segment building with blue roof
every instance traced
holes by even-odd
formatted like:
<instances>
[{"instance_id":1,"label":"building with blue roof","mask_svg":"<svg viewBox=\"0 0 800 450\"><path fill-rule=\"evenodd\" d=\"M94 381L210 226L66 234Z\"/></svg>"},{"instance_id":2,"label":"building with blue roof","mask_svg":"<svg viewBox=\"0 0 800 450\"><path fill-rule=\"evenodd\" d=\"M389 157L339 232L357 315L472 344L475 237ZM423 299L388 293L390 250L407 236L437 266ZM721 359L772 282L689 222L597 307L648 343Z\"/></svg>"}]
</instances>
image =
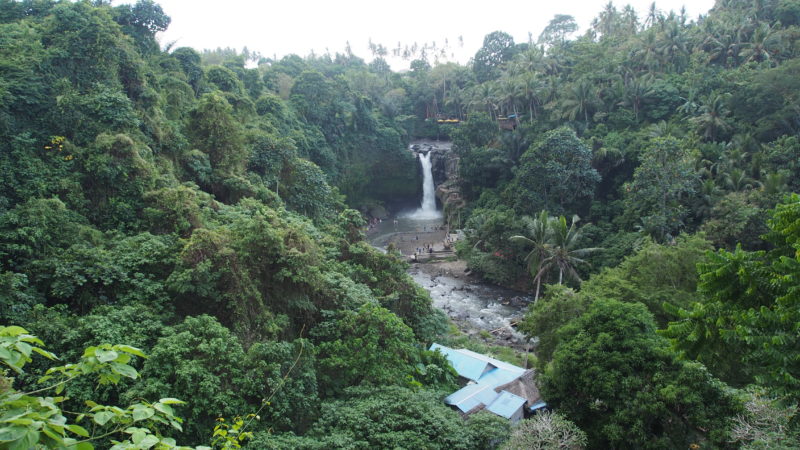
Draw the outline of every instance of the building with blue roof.
<instances>
[{"instance_id":1,"label":"building with blue roof","mask_svg":"<svg viewBox=\"0 0 800 450\"><path fill-rule=\"evenodd\" d=\"M523 406L526 402L526 399L518 396L507 391L502 391L492 403L486 407L487 410L500 416L510 420L515 423L523 418L524 414L524 410Z\"/></svg>"},{"instance_id":2,"label":"building with blue roof","mask_svg":"<svg viewBox=\"0 0 800 450\"><path fill-rule=\"evenodd\" d=\"M464 387L445 398L445 403L456 408L465 415L484 409L514 422L521 420L525 416L526 409L540 401L541 397L533 379L534 372L466 349L454 349L434 343L430 348L431 351L439 351L445 356L459 375L468 381Z\"/></svg>"}]
</instances>

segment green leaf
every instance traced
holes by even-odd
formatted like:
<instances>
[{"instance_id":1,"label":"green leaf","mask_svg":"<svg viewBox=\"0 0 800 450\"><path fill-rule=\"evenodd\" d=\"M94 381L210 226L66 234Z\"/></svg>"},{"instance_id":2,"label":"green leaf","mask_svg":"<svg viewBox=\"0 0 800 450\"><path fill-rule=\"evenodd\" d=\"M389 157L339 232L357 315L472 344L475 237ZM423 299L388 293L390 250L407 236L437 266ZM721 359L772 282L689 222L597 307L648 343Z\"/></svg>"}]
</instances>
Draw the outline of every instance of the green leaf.
<instances>
[{"instance_id":1,"label":"green leaf","mask_svg":"<svg viewBox=\"0 0 800 450\"><path fill-rule=\"evenodd\" d=\"M161 398L158 402L166 405L179 404L184 404L187 402L174 398Z\"/></svg>"},{"instance_id":2,"label":"green leaf","mask_svg":"<svg viewBox=\"0 0 800 450\"><path fill-rule=\"evenodd\" d=\"M79 443L75 446L75 450L94 450L94 448L92 444L88 442L82 442L80 443Z\"/></svg>"},{"instance_id":3,"label":"green leaf","mask_svg":"<svg viewBox=\"0 0 800 450\"><path fill-rule=\"evenodd\" d=\"M26 335L21 337L22 341L43 346L44 346L44 342L40 339L38 337L31 335Z\"/></svg>"},{"instance_id":4,"label":"green leaf","mask_svg":"<svg viewBox=\"0 0 800 450\"><path fill-rule=\"evenodd\" d=\"M23 438L18 440L14 442L9 446L9 450L27 450L34 447L34 446L39 440L40 433L34 430L28 429L26 433Z\"/></svg>"},{"instance_id":5,"label":"green leaf","mask_svg":"<svg viewBox=\"0 0 800 450\"><path fill-rule=\"evenodd\" d=\"M43 433L52 439L58 441L63 441L63 437L61 434L57 433L50 427L43 427L42 430Z\"/></svg>"},{"instance_id":6,"label":"green leaf","mask_svg":"<svg viewBox=\"0 0 800 450\"><path fill-rule=\"evenodd\" d=\"M155 414L155 410L140 404L137 404L132 406L133 412L133 417L134 421L138 421L147 419L151 417Z\"/></svg>"},{"instance_id":7,"label":"green leaf","mask_svg":"<svg viewBox=\"0 0 800 450\"><path fill-rule=\"evenodd\" d=\"M24 334L29 334L24 328L17 326L10 326L8 327L4 327L0 328L0 336L18 336Z\"/></svg>"},{"instance_id":8,"label":"green leaf","mask_svg":"<svg viewBox=\"0 0 800 450\"><path fill-rule=\"evenodd\" d=\"M137 429L136 431L132 433L131 439L134 445L139 445L147 435L145 431L142 429Z\"/></svg>"},{"instance_id":9,"label":"green leaf","mask_svg":"<svg viewBox=\"0 0 800 450\"><path fill-rule=\"evenodd\" d=\"M139 349L138 348L126 345L116 345L115 348L116 349L120 351L144 358L148 357Z\"/></svg>"},{"instance_id":10,"label":"green leaf","mask_svg":"<svg viewBox=\"0 0 800 450\"><path fill-rule=\"evenodd\" d=\"M100 362L110 362L116 360L119 355L118 353L112 350L105 350L99 349L95 351L95 355Z\"/></svg>"},{"instance_id":11,"label":"green leaf","mask_svg":"<svg viewBox=\"0 0 800 450\"><path fill-rule=\"evenodd\" d=\"M152 406L156 409L156 410L161 412L166 415L170 417L174 416L174 412L171 406L160 403L157 403Z\"/></svg>"},{"instance_id":12,"label":"green leaf","mask_svg":"<svg viewBox=\"0 0 800 450\"><path fill-rule=\"evenodd\" d=\"M27 357L29 357L33 348L32 346L24 342L17 342L15 345L16 348Z\"/></svg>"},{"instance_id":13,"label":"green leaf","mask_svg":"<svg viewBox=\"0 0 800 450\"><path fill-rule=\"evenodd\" d=\"M114 415L114 414L108 411L101 411L95 414L94 413L93 419L95 423L102 426L106 424Z\"/></svg>"},{"instance_id":14,"label":"green leaf","mask_svg":"<svg viewBox=\"0 0 800 450\"><path fill-rule=\"evenodd\" d=\"M52 353L37 347L33 347L33 351L51 360L58 359L55 354Z\"/></svg>"},{"instance_id":15,"label":"green leaf","mask_svg":"<svg viewBox=\"0 0 800 450\"><path fill-rule=\"evenodd\" d=\"M24 436L26 432L26 428L22 427L2 427L0 430L0 442L11 442L20 439Z\"/></svg>"},{"instance_id":16,"label":"green leaf","mask_svg":"<svg viewBox=\"0 0 800 450\"><path fill-rule=\"evenodd\" d=\"M153 435L147 435L142 441L139 445L140 445L140 448L147 449L148 449L159 443L159 439L155 436Z\"/></svg>"},{"instance_id":17,"label":"green leaf","mask_svg":"<svg viewBox=\"0 0 800 450\"><path fill-rule=\"evenodd\" d=\"M78 425L72 424L71 425L67 425L66 428L70 431L80 436L85 437L89 437L89 432L84 428Z\"/></svg>"},{"instance_id":18,"label":"green leaf","mask_svg":"<svg viewBox=\"0 0 800 450\"><path fill-rule=\"evenodd\" d=\"M5 423L9 423L14 425L18 425L27 426L32 424L33 420L29 418L20 418L18 419L14 419L4 420Z\"/></svg>"},{"instance_id":19,"label":"green leaf","mask_svg":"<svg viewBox=\"0 0 800 450\"><path fill-rule=\"evenodd\" d=\"M4 347L0 347L0 359L6 360L12 358L12 354L11 353L8 349Z\"/></svg>"},{"instance_id":20,"label":"green leaf","mask_svg":"<svg viewBox=\"0 0 800 450\"><path fill-rule=\"evenodd\" d=\"M118 374L135 380L138 376L138 372L132 367L124 364L116 363L111 363L111 367L112 371Z\"/></svg>"}]
</instances>

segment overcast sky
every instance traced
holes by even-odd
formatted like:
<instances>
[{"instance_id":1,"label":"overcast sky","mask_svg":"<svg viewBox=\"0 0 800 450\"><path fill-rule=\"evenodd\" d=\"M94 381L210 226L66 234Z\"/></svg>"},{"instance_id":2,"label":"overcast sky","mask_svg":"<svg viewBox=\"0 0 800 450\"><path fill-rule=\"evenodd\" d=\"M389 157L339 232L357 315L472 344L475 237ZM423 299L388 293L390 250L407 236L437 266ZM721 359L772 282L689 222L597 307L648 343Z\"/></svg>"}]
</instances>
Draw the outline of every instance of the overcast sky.
<instances>
[{"instance_id":1,"label":"overcast sky","mask_svg":"<svg viewBox=\"0 0 800 450\"><path fill-rule=\"evenodd\" d=\"M499 30L510 33L517 42L527 42L529 32L536 38L556 13L574 15L582 33L605 4L605 0L549 0L485 1L463 0L260 0L156 0L172 20L169 29L158 37L162 45L176 40L176 47L186 46L201 50L205 48L228 47L239 49L245 46L267 57L280 57L293 53L306 57L312 50L318 54L342 52L349 40L353 52L368 61L372 59L368 46L369 39L393 49L400 41L404 44L436 42L440 47L448 38L455 60L464 63L480 48L484 35ZM660 11L678 10L685 5L690 19L694 20L713 6L714 0L660 0L655 3ZM653 0L633 0L614 4L620 9L630 3L643 17ZM406 69L408 63L392 61L393 69ZM463 36L463 47L459 47L458 37ZM115 4L133 2L125 0L115 0Z\"/></svg>"}]
</instances>

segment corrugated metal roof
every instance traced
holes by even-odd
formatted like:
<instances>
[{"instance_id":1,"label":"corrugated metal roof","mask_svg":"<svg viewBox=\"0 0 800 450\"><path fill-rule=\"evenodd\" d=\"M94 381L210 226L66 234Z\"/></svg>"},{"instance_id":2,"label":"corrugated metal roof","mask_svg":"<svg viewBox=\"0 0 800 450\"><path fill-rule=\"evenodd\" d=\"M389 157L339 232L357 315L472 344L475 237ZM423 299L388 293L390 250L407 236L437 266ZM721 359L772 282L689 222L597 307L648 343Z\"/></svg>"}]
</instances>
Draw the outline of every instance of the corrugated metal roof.
<instances>
[{"instance_id":1,"label":"corrugated metal roof","mask_svg":"<svg viewBox=\"0 0 800 450\"><path fill-rule=\"evenodd\" d=\"M499 395L489 385L473 384L469 384L445 398L445 403L459 408L462 412L466 413L477 406L482 404L487 405L493 402Z\"/></svg>"},{"instance_id":2,"label":"corrugated metal roof","mask_svg":"<svg viewBox=\"0 0 800 450\"><path fill-rule=\"evenodd\" d=\"M526 399L503 390L492 403L488 405L486 409L494 413L507 419L510 419L522 406L526 401Z\"/></svg>"},{"instance_id":3,"label":"corrugated metal roof","mask_svg":"<svg viewBox=\"0 0 800 450\"><path fill-rule=\"evenodd\" d=\"M445 355L453 367L460 376L478 382L485 372L489 369L487 361L467 355L458 350L442 346L438 344L433 344L430 349L432 351L439 350Z\"/></svg>"},{"instance_id":4,"label":"corrugated metal roof","mask_svg":"<svg viewBox=\"0 0 800 450\"><path fill-rule=\"evenodd\" d=\"M430 348L431 351L439 350L444 354L459 375L479 383L490 383L496 386L507 383L518 377L524 373L525 369L486 356L466 349L454 349L434 343Z\"/></svg>"},{"instance_id":5,"label":"corrugated metal roof","mask_svg":"<svg viewBox=\"0 0 800 450\"><path fill-rule=\"evenodd\" d=\"M509 418L525 403L526 399L504 390L498 394L495 389L516 380L526 372L524 369L466 349L453 349L435 343L430 347L431 351L438 351L442 352L460 376L474 381L476 384L470 384L455 392L445 399L445 403L457 407L464 413L483 405L490 411L505 418Z\"/></svg>"},{"instance_id":6,"label":"corrugated metal roof","mask_svg":"<svg viewBox=\"0 0 800 450\"><path fill-rule=\"evenodd\" d=\"M547 406L546 402L541 401L532 405L529 409L531 411L535 411L535 410L547 407Z\"/></svg>"},{"instance_id":7,"label":"corrugated metal roof","mask_svg":"<svg viewBox=\"0 0 800 450\"><path fill-rule=\"evenodd\" d=\"M506 369L494 368L483 375L478 381L479 384L485 384L490 385L495 388L501 385L506 384L520 377L522 373Z\"/></svg>"},{"instance_id":8,"label":"corrugated metal roof","mask_svg":"<svg viewBox=\"0 0 800 450\"><path fill-rule=\"evenodd\" d=\"M487 356L467 349L454 349L452 350L466 357L473 358L479 360L484 361L498 368L518 372L521 374L526 371L525 369Z\"/></svg>"}]
</instances>

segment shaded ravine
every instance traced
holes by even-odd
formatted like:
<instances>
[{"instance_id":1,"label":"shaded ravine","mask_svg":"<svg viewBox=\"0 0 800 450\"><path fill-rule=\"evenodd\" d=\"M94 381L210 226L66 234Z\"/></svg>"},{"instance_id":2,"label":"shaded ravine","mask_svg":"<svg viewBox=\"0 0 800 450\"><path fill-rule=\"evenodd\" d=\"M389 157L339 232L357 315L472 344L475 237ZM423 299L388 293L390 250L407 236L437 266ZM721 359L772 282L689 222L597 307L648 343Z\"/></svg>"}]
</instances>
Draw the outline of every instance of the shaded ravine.
<instances>
[{"instance_id":1,"label":"shaded ravine","mask_svg":"<svg viewBox=\"0 0 800 450\"><path fill-rule=\"evenodd\" d=\"M525 307L530 299L527 294L479 282L465 273L465 264L461 261L441 261L426 263L412 263L408 272L416 282L430 293L434 306L442 311L455 322L462 331L473 334L483 331L490 332L496 339L509 345L520 346L526 342L525 337L510 325L523 317ZM395 213L373 228L368 235L369 242L374 246L385 251L388 245L393 244L407 257L418 248L430 244L437 250L442 247L445 234L443 230L441 214L437 211L431 211L430 198L424 199L419 209ZM427 189L432 189L430 160L420 160L423 170L423 179L431 184Z\"/></svg>"}]
</instances>

